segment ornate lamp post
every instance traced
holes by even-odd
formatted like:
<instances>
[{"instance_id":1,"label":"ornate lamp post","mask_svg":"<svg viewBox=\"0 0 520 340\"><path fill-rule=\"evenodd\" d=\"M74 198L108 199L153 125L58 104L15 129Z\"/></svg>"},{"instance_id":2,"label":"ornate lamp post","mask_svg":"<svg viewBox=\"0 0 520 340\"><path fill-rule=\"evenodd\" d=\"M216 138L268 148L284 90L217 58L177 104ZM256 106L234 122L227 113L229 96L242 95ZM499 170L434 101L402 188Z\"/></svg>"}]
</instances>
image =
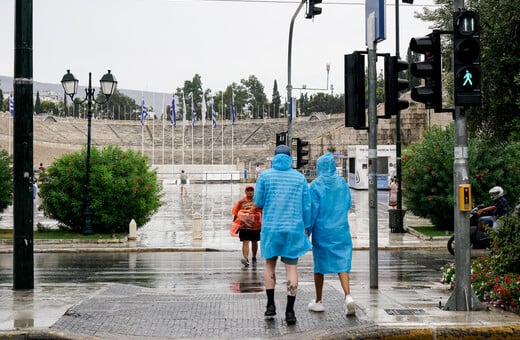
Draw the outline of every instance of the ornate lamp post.
<instances>
[{"instance_id":1,"label":"ornate lamp post","mask_svg":"<svg viewBox=\"0 0 520 340\"><path fill-rule=\"evenodd\" d=\"M90 164L91 142L91 129L92 107L92 102L95 102L99 104L104 104L109 101L110 96L114 93L117 86L117 82L110 70L100 79L101 91L107 99L103 102L96 101L94 96L95 90L92 86L92 77L89 71L89 81L88 88L85 89L86 94L81 103L87 101L87 113L88 123L87 146L86 167L85 192L85 206L84 215L85 219L82 231L84 235L92 234L93 232L91 221L92 219L92 212L90 206L89 181L90 183ZM67 69L67 73L62 78L61 82L65 92L73 100L78 88L79 81Z\"/></svg>"}]
</instances>

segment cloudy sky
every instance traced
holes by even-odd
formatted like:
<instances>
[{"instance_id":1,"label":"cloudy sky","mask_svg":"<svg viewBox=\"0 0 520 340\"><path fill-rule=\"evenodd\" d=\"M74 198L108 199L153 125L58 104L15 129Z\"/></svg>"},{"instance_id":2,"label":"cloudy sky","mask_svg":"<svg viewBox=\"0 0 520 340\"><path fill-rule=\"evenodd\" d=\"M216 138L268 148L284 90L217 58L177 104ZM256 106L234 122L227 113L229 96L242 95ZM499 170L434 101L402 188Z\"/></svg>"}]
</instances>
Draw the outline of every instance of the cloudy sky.
<instances>
[{"instance_id":1,"label":"cloudy sky","mask_svg":"<svg viewBox=\"0 0 520 340\"><path fill-rule=\"evenodd\" d=\"M227 85L255 74L263 84L268 98L272 95L273 81L277 80L280 92L284 96L287 83L287 53L290 21L300 1L295 0L33 0L33 81L58 83L68 68L80 81L80 85L87 85L88 72L92 72L95 84L109 68L119 81L118 88L171 93L197 73L201 75L204 89L209 88L214 92L224 90ZM343 93L343 56L357 50L365 50L365 0L322 0L323 13L312 20L305 19L305 6L295 20L292 48L292 83L294 87L327 88L326 64L330 64L329 84L333 84L335 93ZM0 75L12 76L14 72L14 12L15 0L0 0L1 21ZM415 19L413 14L426 6L433 6L433 0L415 0L413 5L400 3L400 52L404 57L410 37L426 35L430 30L430 23ZM395 0L387 0L386 29L387 40L377 45L377 53L395 53ZM376 68L383 69L382 59Z\"/></svg>"}]
</instances>

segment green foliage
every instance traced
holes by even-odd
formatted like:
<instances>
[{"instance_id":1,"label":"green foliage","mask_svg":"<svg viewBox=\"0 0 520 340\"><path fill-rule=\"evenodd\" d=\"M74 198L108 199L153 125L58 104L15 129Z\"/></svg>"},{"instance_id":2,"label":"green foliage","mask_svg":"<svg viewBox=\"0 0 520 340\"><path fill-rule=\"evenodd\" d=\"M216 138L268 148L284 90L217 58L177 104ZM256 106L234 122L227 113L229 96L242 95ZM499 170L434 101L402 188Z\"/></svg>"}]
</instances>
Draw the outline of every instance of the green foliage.
<instances>
[{"instance_id":1,"label":"green foliage","mask_svg":"<svg viewBox=\"0 0 520 340\"><path fill-rule=\"evenodd\" d=\"M490 264L496 274L503 274L511 272L520 274L520 239L519 235L520 231L520 217L516 213L499 219L499 228L495 233L491 233L493 241L490 257Z\"/></svg>"},{"instance_id":2,"label":"green foliage","mask_svg":"<svg viewBox=\"0 0 520 340\"><path fill-rule=\"evenodd\" d=\"M0 152L0 212L2 212L12 203L13 193L13 180L11 172L11 167L12 159L6 150L1 149Z\"/></svg>"},{"instance_id":3,"label":"green foliage","mask_svg":"<svg viewBox=\"0 0 520 340\"><path fill-rule=\"evenodd\" d=\"M91 152L90 191L92 215L92 226L95 233L114 233L128 230L128 224L132 218L136 221L138 227L146 223L161 205L160 198L161 186L157 180L156 172L151 170L146 158L133 151L124 151L120 148L115 146L108 146L102 150L92 147ZM42 198L40 209L44 210L45 215L55 219L66 225L73 231L80 232L84 223L85 181L85 171L86 149L80 152L64 155L47 168L46 172L40 175L41 182L39 194Z\"/></svg>"},{"instance_id":4,"label":"green foliage","mask_svg":"<svg viewBox=\"0 0 520 340\"><path fill-rule=\"evenodd\" d=\"M520 13L520 2L515 0L487 1L465 0L465 8L478 11L480 15L481 29L481 54L482 90L482 106L472 108L468 117L469 129L485 138L497 140L520 140L518 131L520 127L520 119L517 118L520 112L520 47L519 31ZM431 22L434 29L452 30L453 0L435 0L435 4L441 6L424 7L422 13L416 13L415 17ZM449 62L443 63L449 73L451 63ZM445 56L451 56L451 50L448 45ZM448 89L450 84L444 84Z\"/></svg>"},{"instance_id":5,"label":"green foliage","mask_svg":"<svg viewBox=\"0 0 520 340\"><path fill-rule=\"evenodd\" d=\"M441 270L441 283L448 284L452 289L455 285L455 264L453 263L448 263L442 267Z\"/></svg>"},{"instance_id":6,"label":"green foliage","mask_svg":"<svg viewBox=\"0 0 520 340\"><path fill-rule=\"evenodd\" d=\"M453 186L453 173L454 131L453 125L447 128L432 128L426 132L423 140L412 145L403 152L402 167L402 183L404 204L413 214L430 219L435 226L442 229L453 229L453 211L454 207ZM520 194L520 184L517 180L520 174L518 159L520 159L520 143L515 142L496 144L490 144L481 138L470 138L468 149L468 159L473 200L474 204L481 204L490 205L489 189L496 185L502 186L511 205L515 205Z\"/></svg>"}]
</instances>

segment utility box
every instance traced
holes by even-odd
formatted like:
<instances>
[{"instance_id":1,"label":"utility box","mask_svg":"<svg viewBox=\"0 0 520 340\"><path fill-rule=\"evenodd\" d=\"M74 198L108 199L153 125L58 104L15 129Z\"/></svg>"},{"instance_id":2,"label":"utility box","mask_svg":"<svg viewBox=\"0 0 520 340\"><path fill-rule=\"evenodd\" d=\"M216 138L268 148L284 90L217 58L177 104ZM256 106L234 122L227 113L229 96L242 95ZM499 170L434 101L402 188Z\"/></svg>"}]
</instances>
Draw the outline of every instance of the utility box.
<instances>
[{"instance_id":1,"label":"utility box","mask_svg":"<svg viewBox=\"0 0 520 340\"><path fill-rule=\"evenodd\" d=\"M347 147L348 167L348 181L350 188L357 189L368 189L368 173L369 169L368 158L368 145L353 145ZM396 145L377 145L377 189L388 189L388 181L390 177L396 175Z\"/></svg>"}]
</instances>

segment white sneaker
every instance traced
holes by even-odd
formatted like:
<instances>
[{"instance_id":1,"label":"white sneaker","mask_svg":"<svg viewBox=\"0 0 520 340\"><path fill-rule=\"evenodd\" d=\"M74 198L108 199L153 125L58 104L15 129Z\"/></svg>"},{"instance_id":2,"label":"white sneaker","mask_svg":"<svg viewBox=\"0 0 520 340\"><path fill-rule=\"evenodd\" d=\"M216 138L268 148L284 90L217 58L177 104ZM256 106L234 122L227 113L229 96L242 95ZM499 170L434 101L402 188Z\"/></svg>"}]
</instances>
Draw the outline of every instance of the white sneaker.
<instances>
[{"instance_id":1,"label":"white sneaker","mask_svg":"<svg viewBox=\"0 0 520 340\"><path fill-rule=\"evenodd\" d=\"M345 306L344 304L345 310L345 314L347 317L350 316L354 316L355 314L355 304L353 298L352 299L351 295L347 295L345 299Z\"/></svg>"},{"instance_id":2,"label":"white sneaker","mask_svg":"<svg viewBox=\"0 0 520 340\"><path fill-rule=\"evenodd\" d=\"M319 302L314 301L316 300L312 300L308 305L308 309L315 312L322 312L324 311L324 307L321 301Z\"/></svg>"}]
</instances>

